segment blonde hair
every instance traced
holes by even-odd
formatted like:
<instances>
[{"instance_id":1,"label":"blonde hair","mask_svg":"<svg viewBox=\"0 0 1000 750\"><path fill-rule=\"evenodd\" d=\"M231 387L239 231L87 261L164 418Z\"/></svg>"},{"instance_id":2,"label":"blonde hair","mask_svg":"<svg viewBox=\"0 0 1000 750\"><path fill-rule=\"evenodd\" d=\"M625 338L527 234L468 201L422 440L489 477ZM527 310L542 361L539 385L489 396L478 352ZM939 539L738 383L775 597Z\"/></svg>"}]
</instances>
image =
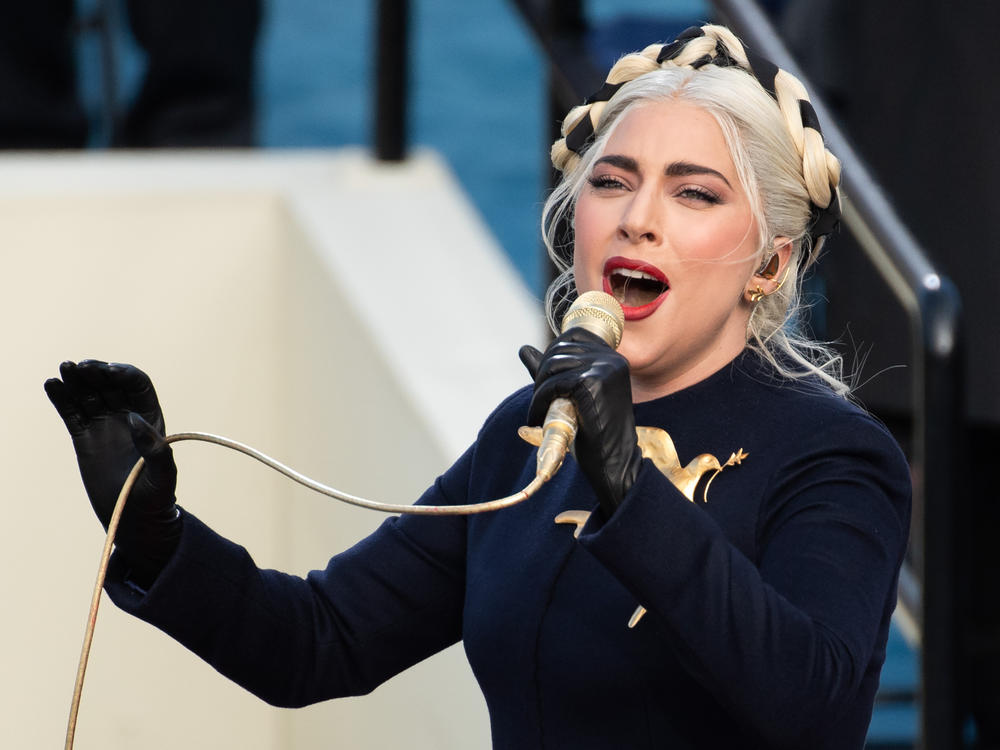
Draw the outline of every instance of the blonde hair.
<instances>
[{"instance_id":1,"label":"blonde hair","mask_svg":"<svg viewBox=\"0 0 1000 750\"><path fill-rule=\"evenodd\" d=\"M726 28L711 25L690 30L671 46L656 44L619 59L608 75L606 88L614 92L607 101L596 101L573 108L562 123L562 136L551 148L552 162L564 175L546 202L541 219L547 251L561 273L546 292L546 311L554 331L559 314L574 294L571 227L573 210L593 163L603 152L607 142L623 115L647 103L668 100L684 101L705 110L719 123L758 226L758 263L765 263L777 237L789 237L792 248L787 278L777 291L760 300L751 311L746 343L787 378L818 376L839 394L847 395L850 389L842 375L842 358L824 345L802 336L801 278L804 271L814 263L826 237L810 234L818 210L839 207L840 162L825 148L821 134L803 118L804 103L809 101L802 83L786 72L775 69L773 96L754 75L741 42ZM593 131L593 143L573 151L566 143L580 124L585 132Z\"/></svg>"}]
</instances>

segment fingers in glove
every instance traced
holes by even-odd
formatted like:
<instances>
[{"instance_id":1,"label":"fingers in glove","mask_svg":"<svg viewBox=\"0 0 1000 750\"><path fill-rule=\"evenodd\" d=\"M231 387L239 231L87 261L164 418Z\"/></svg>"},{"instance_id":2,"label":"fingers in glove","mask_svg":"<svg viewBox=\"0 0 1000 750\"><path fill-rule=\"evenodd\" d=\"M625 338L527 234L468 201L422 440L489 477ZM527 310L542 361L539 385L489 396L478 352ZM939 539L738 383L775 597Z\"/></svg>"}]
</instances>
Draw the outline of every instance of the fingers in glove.
<instances>
[{"instance_id":1,"label":"fingers in glove","mask_svg":"<svg viewBox=\"0 0 1000 750\"><path fill-rule=\"evenodd\" d=\"M165 429L162 414L154 388L148 376L141 370L131 365L105 362L98 360L84 360L78 364L64 363L67 367L61 369L64 380L74 393L77 401L86 415L92 417L110 414L119 414L123 416L129 412L136 412L163 434Z\"/></svg>"},{"instance_id":2,"label":"fingers in glove","mask_svg":"<svg viewBox=\"0 0 1000 750\"><path fill-rule=\"evenodd\" d=\"M129 410L139 414L163 434L162 414L156 393L150 378L140 369L128 364L113 364L109 366L109 376L117 389L122 393L128 405Z\"/></svg>"},{"instance_id":3,"label":"fingers in glove","mask_svg":"<svg viewBox=\"0 0 1000 750\"><path fill-rule=\"evenodd\" d=\"M540 375L536 385L528 416L528 424L537 425L542 423L549 405L555 398L564 397L573 401L578 411L585 413L595 413L599 411L594 404L595 400L610 387L622 393L622 403L631 407L631 391L629 385L627 364L624 360L608 359L579 360L574 366L561 371Z\"/></svg>"},{"instance_id":4,"label":"fingers in glove","mask_svg":"<svg viewBox=\"0 0 1000 750\"><path fill-rule=\"evenodd\" d=\"M77 403L63 381L52 377L45 382L44 387L46 394L65 424L72 438L81 434L86 427L88 421Z\"/></svg>"},{"instance_id":5,"label":"fingers in glove","mask_svg":"<svg viewBox=\"0 0 1000 750\"><path fill-rule=\"evenodd\" d=\"M580 388L582 379L596 375L593 364L609 357L624 360L598 336L582 328L571 328L556 338L535 365L535 391L529 410L528 425L541 425L550 404L555 398L564 397L575 400L589 395Z\"/></svg>"},{"instance_id":6,"label":"fingers in glove","mask_svg":"<svg viewBox=\"0 0 1000 750\"><path fill-rule=\"evenodd\" d=\"M111 412L120 413L128 413L132 408L125 392L116 384L113 376L115 365L110 364L101 370L102 381L100 385L100 390L101 396L106 406Z\"/></svg>"},{"instance_id":7,"label":"fingers in glove","mask_svg":"<svg viewBox=\"0 0 1000 750\"><path fill-rule=\"evenodd\" d=\"M88 360L80 361L76 367L75 376L80 388L85 388L96 397L104 413L126 413L130 410L127 394L116 381L114 374L114 365L98 360Z\"/></svg>"},{"instance_id":8,"label":"fingers in glove","mask_svg":"<svg viewBox=\"0 0 1000 750\"><path fill-rule=\"evenodd\" d=\"M67 391L76 403L79 410L87 420L107 414L107 409L100 394L100 387L95 381L93 373L89 371L85 363L63 362L60 366L60 374Z\"/></svg>"},{"instance_id":9,"label":"fingers in glove","mask_svg":"<svg viewBox=\"0 0 1000 750\"><path fill-rule=\"evenodd\" d=\"M541 361L543 357L543 353L536 348L530 345L526 345L521 347L518 353L520 359L522 363L528 371L532 379L536 379Z\"/></svg>"},{"instance_id":10,"label":"fingers in glove","mask_svg":"<svg viewBox=\"0 0 1000 750\"><path fill-rule=\"evenodd\" d=\"M554 374L578 368L595 356L610 354L615 351L596 335L584 329L575 328L567 331L555 339L547 349L538 364L536 379L546 379Z\"/></svg>"}]
</instances>

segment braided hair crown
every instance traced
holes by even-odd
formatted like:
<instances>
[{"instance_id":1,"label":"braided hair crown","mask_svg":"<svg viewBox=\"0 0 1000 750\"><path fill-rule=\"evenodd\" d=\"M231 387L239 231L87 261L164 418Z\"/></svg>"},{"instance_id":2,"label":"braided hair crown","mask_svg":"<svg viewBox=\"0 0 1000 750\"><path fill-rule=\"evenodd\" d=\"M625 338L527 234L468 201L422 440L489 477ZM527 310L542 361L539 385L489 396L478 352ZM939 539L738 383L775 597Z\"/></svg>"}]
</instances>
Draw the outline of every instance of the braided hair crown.
<instances>
[{"instance_id":1,"label":"braided hair crown","mask_svg":"<svg viewBox=\"0 0 1000 750\"><path fill-rule=\"evenodd\" d=\"M553 144L550 155L553 165L564 174L572 172L593 141L608 103L624 85L645 74L664 69L700 70L706 66L740 69L754 78L776 103L785 126L801 162L801 174L811 205L811 215L807 231L811 241L808 262L813 261L825 238L838 226L840 218L839 186L841 173L840 161L826 148L815 112L804 87L798 79L748 50L729 29L716 25L688 28L669 44L653 44L640 51L623 56L612 67L602 88L568 113L562 124L562 137Z\"/></svg>"}]
</instances>

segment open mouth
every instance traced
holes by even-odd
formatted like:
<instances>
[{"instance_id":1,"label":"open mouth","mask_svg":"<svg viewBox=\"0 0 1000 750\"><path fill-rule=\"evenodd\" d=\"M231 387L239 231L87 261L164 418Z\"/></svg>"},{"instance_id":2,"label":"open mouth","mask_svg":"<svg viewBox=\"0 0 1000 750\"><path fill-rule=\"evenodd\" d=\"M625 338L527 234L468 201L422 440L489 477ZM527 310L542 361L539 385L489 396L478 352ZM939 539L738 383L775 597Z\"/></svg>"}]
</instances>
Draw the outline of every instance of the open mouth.
<instances>
[{"instance_id":1,"label":"open mouth","mask_svg":"<svg viewBox=\"0 0 1000 750\"><path fill-rule=\"evenodd\" d=\"M659 270L646 264L621 258L612 258L605 264L604 281L605 291L617 299L624 309L627 319L635 319L652 313L665 298L665 294L670 288L668 281Z\"/></svg>"}]
</instances>

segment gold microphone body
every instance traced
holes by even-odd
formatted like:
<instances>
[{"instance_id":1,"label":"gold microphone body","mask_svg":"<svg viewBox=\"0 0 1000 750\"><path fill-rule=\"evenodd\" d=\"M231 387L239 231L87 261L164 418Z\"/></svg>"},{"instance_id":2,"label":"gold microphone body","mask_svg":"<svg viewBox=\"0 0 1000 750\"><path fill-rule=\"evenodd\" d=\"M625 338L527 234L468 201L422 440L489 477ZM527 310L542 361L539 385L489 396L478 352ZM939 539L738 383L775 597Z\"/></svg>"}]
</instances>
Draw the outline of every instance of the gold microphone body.
<instances>
[{"instance_id":1,"label":"gold microphone body","mask_svg":"<svg viewBox=\"0 0 1000 750\"><path fill-rule=\"evenodd\" d=\"M615 298L601 291L589 291L579 296L573 303L563 318L561 331L565 332L571 328L581 327L595 334L611 347L616 349L620 342L624 327L624 316L621 306ZM543 425L542 439L538 449L536 476L547 482L559 468L575 436L577 428L576 408L569 399L561 397L553 400L547 412Z\"/></svg>"}]
</instances>

